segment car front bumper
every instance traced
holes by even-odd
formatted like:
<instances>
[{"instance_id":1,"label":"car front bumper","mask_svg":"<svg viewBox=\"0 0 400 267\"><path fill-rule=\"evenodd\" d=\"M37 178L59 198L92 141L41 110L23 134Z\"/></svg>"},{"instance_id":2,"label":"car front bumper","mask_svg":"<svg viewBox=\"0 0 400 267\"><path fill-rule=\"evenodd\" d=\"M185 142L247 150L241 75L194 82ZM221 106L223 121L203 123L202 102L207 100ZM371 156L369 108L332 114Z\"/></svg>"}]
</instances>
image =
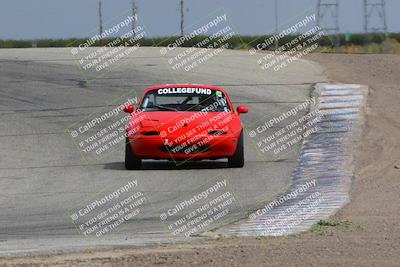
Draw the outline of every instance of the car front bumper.
<instances>
[{"instance_id":1,"label":"car front bumper","mask_svg":"<svg viewBox=\"0 0 400 267\"><path fill-rule=\"evenodd\" d=\"M236 150L238 139L238 137L231 135L227 135L215 136L211 135L203 137L193 143L185 145L185 143L167 144L166 139L159 136L147 136L137 135L129 138L131 147L135 155L140 158L147 159L158 159L181 160L214 159L232 157Z\"/></svg>"}]
</instances>

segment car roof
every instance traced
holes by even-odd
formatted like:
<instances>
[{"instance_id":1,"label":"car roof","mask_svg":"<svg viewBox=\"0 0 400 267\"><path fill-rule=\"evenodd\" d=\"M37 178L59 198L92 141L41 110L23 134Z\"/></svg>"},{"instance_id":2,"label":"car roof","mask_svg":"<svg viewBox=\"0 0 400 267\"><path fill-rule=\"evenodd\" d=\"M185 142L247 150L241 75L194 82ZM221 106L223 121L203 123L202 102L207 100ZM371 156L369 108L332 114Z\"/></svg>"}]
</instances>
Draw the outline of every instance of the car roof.
<instances>
[{"instance_id":1,"label":"car roof","mask_svg":"<svg viewBox=\"0 0 400 267\"><path fill-rule=\"evenodd\" d=\"M160 85L149 87L147 88L144 93L146 93L149 91L166 88L205 88L218 91L223 91L221 92L226 93L224 89L214 86L210 85L198 84L162 84L164 85Z\"/></svg>"}]
</instances>

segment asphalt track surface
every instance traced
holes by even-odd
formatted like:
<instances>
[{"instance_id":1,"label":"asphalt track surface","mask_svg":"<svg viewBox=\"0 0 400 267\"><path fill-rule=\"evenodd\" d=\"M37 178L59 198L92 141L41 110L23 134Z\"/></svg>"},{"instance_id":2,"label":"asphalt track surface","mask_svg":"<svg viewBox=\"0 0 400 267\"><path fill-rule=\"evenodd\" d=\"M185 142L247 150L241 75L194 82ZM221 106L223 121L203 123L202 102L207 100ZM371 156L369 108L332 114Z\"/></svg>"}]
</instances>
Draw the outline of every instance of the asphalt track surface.
<instances>
[{"instance_id":1,"label":"asphalt track surface","mask_svg":"<svg viewBox=\"0 0 400 267\"><path fill-rule=\"evenodd\" d=\"M83 71L69 49L0 49L0 255L23 254L67 251L85 248L106 248L116 246L127 246L191 240L174 236L160 219L160 215L165 209L225 178L237 203L223 221L210 227L215 228L247 217L250 213L286 190L290 184L290 175L296 163L300 144L277 156L271 151L262 154L247 133L257 121L264 121L274 115L278 115L304 102L314 83L326 81L319 66L306 60L300 60L277 72L261 70L256 56L250 56L247 51L224 51L192 71L173 71L167 60L183 50L178 49L162 57L158 48L141 48L100 73L95 71ZM245 165L243 169L228 169L225 160L193 162L178 166L174 162L160 161L145 161L143 171L125 171L123 163L124 148L122 143L101 157L87 160L68 132L72 125L80 125L86 118L114 108L119 100L141 95L147 86L165 83L190 83L211 84L225 88L235 105L242 104L249 106L250 112L242 117L245 127ZM84 206L104 192L111 192L135 178L147 200L139 215L121 225L118 229L100 237L86 237L74 225L71 215L78 207ZM268 130L272 132L286 125L279 125Z\"/></svg>"}]
</instances>

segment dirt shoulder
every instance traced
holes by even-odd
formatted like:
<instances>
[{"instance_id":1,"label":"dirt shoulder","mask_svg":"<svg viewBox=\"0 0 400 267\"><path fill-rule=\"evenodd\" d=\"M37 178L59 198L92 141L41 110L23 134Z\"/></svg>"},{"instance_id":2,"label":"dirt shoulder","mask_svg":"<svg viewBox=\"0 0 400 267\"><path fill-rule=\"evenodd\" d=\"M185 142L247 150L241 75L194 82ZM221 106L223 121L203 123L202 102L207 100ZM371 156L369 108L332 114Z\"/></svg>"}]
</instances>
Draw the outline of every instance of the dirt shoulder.
<instances>
[{"instance_id":1,"label":"dirt shoulder","mask_svg":"<svg viewBox=\"0 0 400 267\"><path fill-rule=\"evenodd\" d=\"M392 55L345 55L313 54L308 58L319 63L326 68L326 75L333 81L347 83L368 84L370 88L365 129L356 153L356 174L353 187L352 201L335 216L334 221L339 223L335 226L321 226L314 231L292 236L276 238L269 237L253 239L231 239L190 244L151 248L119 250L104 252L82 253L58 256L0 260L1 265L24 265L90 266L151 266L155 265L172 266L200 265L231 266L279 266L283 265L310 266L336 266L340 265L369 266L398 266L400 259L400 132L400 56Z\"/></svg>"}]
</instances>

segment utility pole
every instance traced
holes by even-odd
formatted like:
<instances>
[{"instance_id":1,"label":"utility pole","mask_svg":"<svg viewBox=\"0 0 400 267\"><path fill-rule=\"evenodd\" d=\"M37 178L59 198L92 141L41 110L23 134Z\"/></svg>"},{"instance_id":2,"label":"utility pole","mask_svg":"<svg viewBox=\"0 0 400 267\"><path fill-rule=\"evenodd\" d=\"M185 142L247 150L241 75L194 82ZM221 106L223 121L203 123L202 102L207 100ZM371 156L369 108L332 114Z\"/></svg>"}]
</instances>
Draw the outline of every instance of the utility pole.
<instances>
[{"instance_id":1,"label":"utility pole","mask_svg":"<svg viewBox=\"0 0 400 267\"><path fill-rule=\"evenodd\" d=\"M182 37L184 34L184 1L182 0L180 0L180 10L181 20L180 24L181 34Z\"/></svg>"},{"instance_id":2,"label":"utility pole","mask_svg":"<svg viewBox=\"0 0 400 267\"><path fill-rule=\"evenodd\" d=\"M132 0L132 16L134 19L132 22L132 37L135 37L136 33L135 30L136 26L136 22L137 8L135 1L136 0Z\"/></svg>"},{"instance_id":3,"label":"utility pole","mask_svg":"<svg viewBox=\"0 0 400 267\"><path fill-rule=\"evenodd\" d=\"M278 2L279 1L275 0L275 33L276 35L280 34L278 32ZM275 49L278 49L279 43L279 42L276 37L275 40Z\"/></svg>"},{"instance_id":4,"label":"utility pole","mask_svg":"<svg viewBox=\"0 0 400 267\"><path fill-rule=\"evenodd\" d=\"M103 33L103 28L102 13L102 1L100 0L98 2L98 6L99 22L99 35L101 36Z\"/></svg>"},{"instance_id":5,"label":"utility pole","mask_svg":"<svg viewBox=\"0 0 400 267\"><path fill-rule=\"evenodd\" d=\"M335 35L335 45L337 48L340 44L339 33L339 24L338 20L339 16L339 0L318 0L317 13L317 25L324 31L329 34Z\"/></svg>"}]
</instances>

